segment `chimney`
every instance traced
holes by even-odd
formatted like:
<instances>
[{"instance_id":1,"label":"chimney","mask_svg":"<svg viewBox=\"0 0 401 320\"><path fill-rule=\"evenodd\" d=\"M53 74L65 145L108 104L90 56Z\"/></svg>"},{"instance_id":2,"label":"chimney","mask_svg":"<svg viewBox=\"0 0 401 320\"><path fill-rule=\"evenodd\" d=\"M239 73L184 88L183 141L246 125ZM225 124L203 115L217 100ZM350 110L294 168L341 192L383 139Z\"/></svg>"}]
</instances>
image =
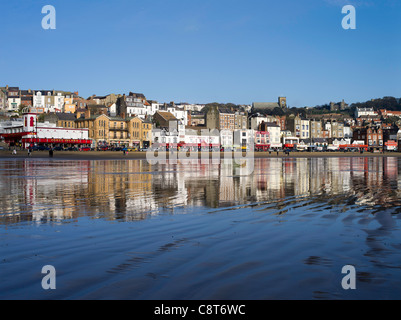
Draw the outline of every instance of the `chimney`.
<instances>
[{"instance_id":1,"label":"chimney","mask_svg":"<svg viewBox=\"0 0 401 320\"><path fill-rule=\"evenodd\" d=\"M89 107L85 112L85 118L88 119L90 118L91 114Z\"/></svg>"},{"instance_id":2,"label":"chimney","mask_svg":"<svg viewBox=\"0 0 401 320\"><path fill-rule=\"evenodd\" d=\"M126 114L124 113L121 114L122 119L126 119Z\"/></svg>"}]
</instances>

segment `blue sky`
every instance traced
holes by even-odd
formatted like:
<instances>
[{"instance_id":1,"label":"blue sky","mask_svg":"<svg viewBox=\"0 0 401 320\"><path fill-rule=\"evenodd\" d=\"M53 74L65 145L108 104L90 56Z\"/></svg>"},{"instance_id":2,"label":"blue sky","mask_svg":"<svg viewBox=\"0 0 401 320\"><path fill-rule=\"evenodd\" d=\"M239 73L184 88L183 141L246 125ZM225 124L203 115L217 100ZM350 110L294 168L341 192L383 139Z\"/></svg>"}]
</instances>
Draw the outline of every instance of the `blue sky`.
<instances>
[{"instance_id":1,"label":"blue sky","mask_svg":"<svg viewBox=\"0 0 401 320\"><path fill-rule=\"evenodd\" d=\"M25 89L49 89L77 91L84 97L97 94L140 92L151 100L201 103L216 102L246 104L276 101L278 96L286 96L290 106L313 106L333 101L360 102L389 95L401 98L401 18L401 1L389 0L346 1L342 0L283 0L279 1L257 0L240 1L234 0L163 0L65 1L57 0L35 1L18 0L12 1L0 0L2 15L0 22L2 41L0 48L0 85L20 86ZM43 5L52 4L56 10L56 30L44 30L41 26ZM356 30L344 30L340 24L345 15L340 11L347 3L356 7Z\"/></svg>"}]
</instances>

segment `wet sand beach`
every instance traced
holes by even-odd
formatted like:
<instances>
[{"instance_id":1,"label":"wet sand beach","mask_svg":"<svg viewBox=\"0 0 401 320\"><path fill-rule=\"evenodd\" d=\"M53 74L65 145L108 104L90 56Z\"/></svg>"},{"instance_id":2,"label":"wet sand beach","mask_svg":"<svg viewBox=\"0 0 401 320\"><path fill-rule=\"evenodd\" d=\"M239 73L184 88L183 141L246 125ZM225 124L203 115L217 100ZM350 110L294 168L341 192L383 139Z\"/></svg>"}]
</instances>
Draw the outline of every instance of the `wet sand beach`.
<instances>
[{"instance_id":1,"label":"wet sand beach","mask_svg":"<svg viewBox=\"0 0 401 320\"><path fill-rule=\"evenodd\" d=\"M76 153L77 159L64 160L56 153L54 159L1 159L0 164L0 258L0 300L57 300L254 300L311 299L315 300L398 299L401 295L400 260L401 236L401 159L394 157L356 157L266 158L254 159L254 174L247 174L246 168L237 168L233 162L205 165L198 161L188 164L169 162L153 165L143 160L78 160L79 156L93 153ZM40 272L44 266L53 266L56 271L56 290L47 290L41 285L45 275ZM343 287L343 266L354 266L356 289L348 290Z\"/></svg>"}]
</instances>

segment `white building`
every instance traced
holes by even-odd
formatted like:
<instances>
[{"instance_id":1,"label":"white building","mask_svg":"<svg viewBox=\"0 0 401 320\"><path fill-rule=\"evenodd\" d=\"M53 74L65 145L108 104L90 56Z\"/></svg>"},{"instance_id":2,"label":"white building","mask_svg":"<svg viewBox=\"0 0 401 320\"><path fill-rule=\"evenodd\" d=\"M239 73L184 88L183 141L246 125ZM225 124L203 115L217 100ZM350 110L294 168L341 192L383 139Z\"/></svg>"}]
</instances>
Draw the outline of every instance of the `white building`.
<instances>
[{"instance_id":1,"label":"white building","mask_svg":"<svg viewBox=\"0 0 401 320\"><path fill-rule=\"evenodd\" d=\"M52 146L61 144L66 145L89 145L93 142L89 138L89 129L83 128L78 129L72 128L68 128L56 127L56 125L48 122L42 123L37 122L37 110L35 109L25 108L21 121L10 123L10 125L5 124L1 126L1 131L0 135L4 138L6 143L13 145L21 144L25 148L34 145L45 145Z\"/></svg>"},{"instance_id":2,"label":"white building","mask_svg":"<svg viewBox=\"0 0 401 320\"><path fill-rule=\"evenodd\" d=\"M358 118L362 116L376 116L379 114L372 108L356 108L355 113L355 117Z\"/></svg>"},{"instance_id":3,"label":"white building","mask_svg":"<svg viewBox=\"0 0 401 320\"><path fill-rule=\"evenodd\" d=\"M33 107L38 110L40 109L42 113L44 110L44 105L45 105L44 101L45 97L42 93L41 91L35 91L33 97Z\"/></svg>"},{"instance_id":4,"label":"white building","mask_svg":"<svg viewBox=\"0 0 401 320\"><path fill-rule=\"evenodd\" d=\"M247 147L254 146L255 140L255 130L251 129L238 129L240 130L235 130L233 133L233 144L234 148L242 148Z\"/></svg>"},{"instance_id":5,"label":"white building","mask_svg":"<svg viewBox=\"0 0 401 320\"><path fill-rule=\"evenodd\" d=\"M196 130L189 129L185 129L185 126L179 122L178 129L174 128L169 128L169 130L161 129L152 129L152 136L153 146L157 148L170 147L179 147L196 148L202 147L206 148L211 147L220 147L220 136L214 132L207 129L203 130L200 133Z\"/></svg>"},{"instance_id":6,"label":"white building","mask_svg":"<svg viewBox=\"0 0 401 320\"><path fill-rule=\"evenodd\" d=\"M19 118L17 119L12 119L4 121L0 121L0 135L6 132L6 128L7 128L9 132L17 132L23 125L23 119ZM14 128L17 130L12 130Z\"/></svg>"},{"instance_id":7,"label":"white building","mask_svg":"<svg viewBox=\"0 0 401 320\"><path fill-rule=\"evenodd\" d=\"M170 112L170 113L174 115L174 117L182 122L186 125L188 125L188 111L182 108L178 108L174 106L167 106L164 111Z\"/></svg>"},{"instance_id":8,"label":"white building","mask_svg":"<svg viewBox=\"0 0 401 320\"><path fill-rule=\"evenodd\" d=\"M254 130L258 130L259 125L263 122L268 123L266 122L271 122L273 121L273 117L261 115L255 115L257 116L252 116L249 120L249 128Z\"/></svg>"},{"instance_id":9,"label":"white building","mask_svg":"<svg viewBox=\"0 0 401 320\"><path fill-rule=\"evenodd\" d=\"M266 123L266 131L269 132L269 137L270 147L273 148L280 148L282 147L281 138L281 128L278 124L272 123Z\"/></svg>"},{"instance_id":10,"label":"white building","mask_svg":"<svg viewBox=\"0 0 401 320\"><path fill-rule=\"evenodd\" d=\"M20 106L21 102L21 98L19 97L9 97L7 101L7 111L17 111L19 106Z\"/></svg>"},{"instance_id":11,"label":"white building","mask_svg":"<svg viewBox=\"0 0 401 320\"><path fill-rule=\"evenodd\" d=\"M303 139L309 139L310 135L310 121L306 119L301 119L300 132L300 138Z\"/></svg>"},{"instance_id":12,"label":"white building","mask_svg":"<svg viewBox=\"0 0 401 320\"><path fill-rule=\"evenodd\" d=\"M203 104L193 104L182 102L184 103L178 103L175 105L179 108L183 109L187 111L200 111L206 106Z\"/></svg>"},{"instance_id":13,"label":"white building","mask_svg":"<svg viewBox=\"0 0 401 320\"><path fill-rule=\"evenodd\" d=\"M346 125L345 124L343 128L344 134L344 138L351 138L353 137L353 133L351 127Z\"/></svg>"},{"instance_id":14,"label":"white building","mask_svg":"<svg viewBox=\"0 0 401 320\"><path fill-rule=\"evenodd\" d=\"M221 147L223 147L225 149L229 149L234 148L234 142L233 131L225 129L224 129L220 131L220 139Z\"/></svg>"},{"instance_id":15,"label":"white building","mask_svg":"<svg viewBox=\"0 0 401 320\"><path fill-rule=\"evenodd\" d=\"M147 101L149 105L145 108L147 108L147 114L150 115L154 115L157 111L161 110L161 106L164 104L159 103L156 101Z\"/></svg>"},{"instance_id":16,"label":"white building","mask_svg":"<svg viewBox=\"0 0 401 320\"><path fill-rule=\"evenodd\" d=\"M60 92L59 92L53 97L54 111L54 112L58 112L62 112L64 104L65 96ZM53 111L49 111L52 112L53 112Z\"/></svg>"},{"instance_id":17,"label":"white building","mask_svg":"<svg viewBox=\"0 0 401 320\"><path fill-rule=\"evenodd\" d=\"M127 107L127 116L132 117L132 116L136 116L144 120L147 114L147 109L143 106L135 106L131 107Z\"/></svg>"}]
</instances>

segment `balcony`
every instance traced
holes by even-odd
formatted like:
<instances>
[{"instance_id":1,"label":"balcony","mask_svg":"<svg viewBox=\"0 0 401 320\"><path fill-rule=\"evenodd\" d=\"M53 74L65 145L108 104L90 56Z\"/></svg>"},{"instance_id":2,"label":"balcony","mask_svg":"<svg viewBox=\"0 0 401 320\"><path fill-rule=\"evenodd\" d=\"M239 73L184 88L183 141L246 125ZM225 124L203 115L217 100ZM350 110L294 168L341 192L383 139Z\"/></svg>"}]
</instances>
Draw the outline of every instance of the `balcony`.
<instances>
[{"instance_id":1,"label":"balcony","mask_svg":"<svg viewBox=\"0 0 401 320\"><path fill-rule=\"evenodd\" d=\"M116 132L117 131L123 132L127 132L130 130L127 128L123 128L119 127L121 128L114 127L110 127L109 130L110 131Z\"/></svg>"}]
</instances>

